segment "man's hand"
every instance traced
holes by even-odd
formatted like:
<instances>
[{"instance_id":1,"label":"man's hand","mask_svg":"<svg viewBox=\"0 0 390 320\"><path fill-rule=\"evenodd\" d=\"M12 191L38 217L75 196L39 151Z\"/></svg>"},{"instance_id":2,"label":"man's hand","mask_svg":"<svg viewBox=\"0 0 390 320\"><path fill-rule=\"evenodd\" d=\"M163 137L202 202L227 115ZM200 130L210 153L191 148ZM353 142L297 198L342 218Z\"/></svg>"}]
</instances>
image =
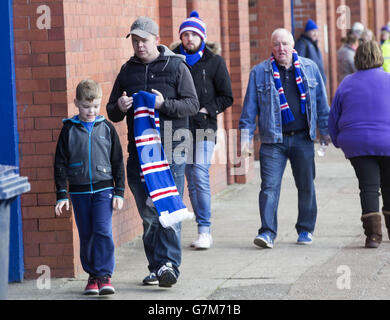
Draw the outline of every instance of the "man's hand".
<instances>
[{"instance_id":1,"label":"man's hand","mask_svg":"<svg viewBox=\"0 0 390 320\"><path fill-rule=\"evenodd\" d=\"M128 97L126 92L125 90L122 94L122 95L117 101L119 109L123 112L127 112L132 106L133 102L133 98L132 97Z\"/></svg>"},{"instance_id":2,"label":"man's hand","mask_svg":"<svg viewBox=\"0 0 390 320\"><path fill-rule=\"evenodd\" d=\"M66 205L66 210L69 211L69 200L67 199L63 200L62 200L57 203L55 208L55 212L57 216L60 216L61 215L63 206Z\"/></svg>"},{"instance_id":3,"label":"man's hand","mask_svg":"<svg viewBox=\"0 0 390 320\"><path fill-rule=\"evenodd\" d=\"M320 142L321 144L325 144L327 147L331 141L330 135L328 134L326 135L320 135Z\"/></svg>"},{"instance_id":4,"label":"man's hand","mask_svg":"<svg viewBox=\"0 0 390 320\"><path fill-rule=\"evenodd\" d=\"M113 208L116 209L121 210L123 207L123 198L117 197L114 196L113 199Z\"/></svg>"},{"instance_id":5,"label":"man's hand","mask_svg":"<svg viewBox=\"0 0 390 320\"><path fill-rule=\"evenodd\" d=\"M164 102L165 101L163 95L158 91L154 89L150 90L156 95L155 104L155 109L160 109L161 106Z\"/></svg>"},{"instance_id":6,"label":"man's hand","mask_svg":"<svg viewBox=\"0 0 390 320\"><path fill-rule=\"evenodd\" d=\"M250 143L248 142L241 144L241 156L247 158L245 157L250 157L252 154L252 148L250 147Z\"/></svg>"},{"instance_id":7,"label":"man's hand","mask_svg":"<svg viewBox=\"0 0 390 320\"><path fill-rule=\"evenodd\" d=\"M204 107L199 110L200 113L209 114L208 110Z\"/></svg>"}]
</instances>

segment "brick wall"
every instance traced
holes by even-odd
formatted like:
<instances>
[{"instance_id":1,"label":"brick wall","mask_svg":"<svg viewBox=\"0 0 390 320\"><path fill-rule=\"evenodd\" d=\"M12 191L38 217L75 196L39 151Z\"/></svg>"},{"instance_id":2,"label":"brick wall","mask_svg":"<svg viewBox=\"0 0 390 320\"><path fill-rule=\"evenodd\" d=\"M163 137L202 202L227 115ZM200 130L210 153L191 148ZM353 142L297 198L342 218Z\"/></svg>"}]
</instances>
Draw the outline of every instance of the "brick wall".
<instances>
[{"instance_id":1,"label":"brick wall","mask_svg":"<svg viewBox=\"0 0 390 320\"><path fill-rule=\"evenodd\" d=\"M229 183L245 183L253 174L253 160L244 164L236 163L233 155L239 155L239 142L227 134L232 129L237 129L251 66L267 58L270 54L269 39L272 31L277 27L291 28L290 0L252 0L248 1L232 0L145 0L141 2L133 0L14 0L15 57L17 105L21 175L28 176L32 190L21 197L25 256L25 278L37 277L36 270L39 265L49 265L53 277L73 276L81 272L78 235L72 212L65 212L60 218L54 216L55 192L53 177L53 166L55 146L62 125L61 120L77 113L73 102L76 85L81 79L92 78L101 83L103 90L102 114L106 116L105 108L114 80L121 66L133 53L130 39L125 39L131 23L137 16L146 15L155 19L160 25L161 43L168 45L178 39L178 27L191 10L197 10L208 26L208 40L221 42L222 52L230 72L235 104L217 119L222 132L216 147L215 162L211 169L211 187L213 193L220 191ZM337 6L344 3L351 5L352 21L368 22L368 0L331 0L329 4L324 0L295 0L296 30L298 37L308 17L312 18L320 25L329 24L330 54L324 57L332 68L342 31L334 27L338 16L333 13ZM113 221L114 240L117 246L142 234L142 225L131 193L126 186L124 210L114 212ZM390 16L389 1L380 0L374 8L377 28ZM51 11L51 29L39 29L37 23L42 14L36 11L40 5L47 5ZM125 156L127 148L127 127L123 122L115 125L120 136ZM247 170L246 174L237 175L238 171L234 166ZM330 79L334 91L334 77L329 66ZM185 203L190 206L188 195L185 189Z\"/></svg>"},{"instance_id":2,"label":"brick wall","mask_svg":"<svg viewBox=\"0 0 390 320\"><path fill-rule=\"evenodd\" d=\"M78 114L73 102L76 87L79 81L86 78L91 78L99 82L103 89L102 114L106 116L105 107L114 81L121 66L133 53L130 39L125 39L131 23L139 16L150 16L160 23L161 43L168 45L173 41L178 39L178 26L187 17L192 5L198 10L201 16L210 27L208 30L209 40L221 42L219 22L215 24L215 18L212 13L219 12L219 1L166 1L168 0L138 2L133 0L123 1L101 1L87 0L82 2L74 0L39 1L35 0L15 0L14 6L15 50L16 78L18 110L18 128L20 136L20 162L21 174L29 177L32 188L31 192L22 195L22 206L25 259L25 278L37 277L36 269L40 265L49 265L53 277L71 277L83 271L79 260L79 245L78 234L72 212L65 212L59 218L54 215L55 193L53 174L53 165L56 141L62 126L61 119ZM120 245L142 234L142 225L131 193L126 186L124 210L115 211L113 217L113 231L115 244ZM226 186L227 180L225 155L226 149L224 141L220 139L216 149L215 162L211 169L212 193L218 192ZM42 13L36 13L39 5L47 5L51 11L51 29L38 29L37 22ZM121 140L124 153L127 159L127 128L124 122L115 125ZM218 119L219 127L224 128L224 118L221 114ZM185 194L185 203L190 206L186 189Z\"/></svg>"}]
</instances>

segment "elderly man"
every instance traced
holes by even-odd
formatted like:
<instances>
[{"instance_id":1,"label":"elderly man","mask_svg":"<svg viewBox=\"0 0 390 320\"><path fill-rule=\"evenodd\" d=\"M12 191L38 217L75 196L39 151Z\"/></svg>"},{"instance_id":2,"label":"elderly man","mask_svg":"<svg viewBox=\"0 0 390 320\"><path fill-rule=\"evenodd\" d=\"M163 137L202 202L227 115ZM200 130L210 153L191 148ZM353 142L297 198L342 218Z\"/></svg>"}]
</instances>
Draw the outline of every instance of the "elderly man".
<instances>
[{"instance_id":1,"label":"elderly man","mask_svg":"<svg viewBox=\"0 0 390 320\"><path fill-rule=\"evenodd\" d=\"M159 223L158 214L155 207L150 202L140 177L140 167L134 135L134 112L132 95L141 90L156 93L155 109L159 109L161 137L167 159L177 161L170 161L170 168L179 194L183 196L184 182L185 158L184 151L178 154L174 151L177 146L184 143L174 135L176 129L188 129L188 117L197 113L199 109L199 104L194 84L189 70L182 56L176 55L165 46L159 45L158 26L154 21L147 17L140 17L132 25L127 37L131 36L134 54L122 67L116 79L106 108L109 119L116 123L126 118L128 129L128 148L129 158L127 164L127 174L129 186L134 196L138 210L143 221L144 231L143 239L146 256L148 260L150 274L143 280L143 284L158 284L163 287L169 287L176 283L179 273L179 266L181 262L181 224L177 223L171 227L165 228Z\"/></svg>"},{"instance_id":2,"label":"elderly man","mask_svg":"<svg viewBox=\"0 0 390 320\"><path fill-rule=\"evenodd\" d=\"M311 60L298 56L294 48L294 42L292 34L287 29L276 29L273 33L271 39L272 54L270 58L255 66L251 71L239 125L241 132L242 150L243 154L248 154L250 149L250 142L256 128L256 119L258 115L258 123L261 142L260 153L261 190L259 197L260 216L262 225L254 241L256 245L265 248L272 248L277 234L277 212L282 178L288 158L290 162L298 192L298 218L295 226L298 234L297 244L312 244L312 236L315 226L317 211L314 181L315 176L314 147L317 125L323 142L329 143L329 137L327 128L329 109L324 83L317 65Z\"/></svg>"},{"instance_id":3,"label":"elderly man","mask_svg":"<svg viewBox=\"0 0 390 320\"><path fill-rule=\"evenodd\" d=\"M318 26L316 24L313 20L309 19L306 24L304 32L301 36L297 41L295 46L295 50L297 51L299 56L305 57L310 59L314 61L317 65L319 69L326 86L326 78L321 51L318 46L319 32Z\"/></svg>"}]
</instances>

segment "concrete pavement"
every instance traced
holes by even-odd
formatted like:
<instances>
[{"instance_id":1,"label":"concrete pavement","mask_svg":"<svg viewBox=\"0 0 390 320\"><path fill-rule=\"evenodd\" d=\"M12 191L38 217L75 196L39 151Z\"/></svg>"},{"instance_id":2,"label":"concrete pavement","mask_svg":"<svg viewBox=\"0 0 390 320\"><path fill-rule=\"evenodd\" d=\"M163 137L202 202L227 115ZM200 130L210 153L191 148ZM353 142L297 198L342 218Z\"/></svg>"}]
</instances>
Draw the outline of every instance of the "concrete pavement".
<instances>
[{"instance_id":1,"label":"concrete pavement","mask_svg":"<svg viewBox=\"0 0 390 320\"><path fill-rule=\"evenodd\" d=\"M193 300L198 299L219 300L315 299L390 299L390 242L383 222L384 241L378 249L365 249L363 232L360 220L360 203L358 193L358 184L351 166L340 151L330 146L325 157L316 159L316 184L318 215L313 245L308 246L296 245L297 234L294 227L297 215L297 194L289 163L287 166L283 181L279 207L279 233L273 249L261 249L252 244L260 224L258 205L258 194L260 186L258 163L256 162L255 177L246 185L232 185L212 198L212 230L214 241L213 249L202 251L193 250L189 246L196 236L196 221L186 221L183 225L182 237L183 253L180 279L174 287L167 289L156 286L142 286L141 281L147 274L147 264L140 237L116 249L116 267L112 281L118 293L108 297L90 297L81 295L88 275L84 274L74 279L51 279L50 289L38 289L36 280L26 280L22 283L10 283L8 299L47 300L67 299L72 300L94 299L127 300Z\"/></svg>"}]
</instances>

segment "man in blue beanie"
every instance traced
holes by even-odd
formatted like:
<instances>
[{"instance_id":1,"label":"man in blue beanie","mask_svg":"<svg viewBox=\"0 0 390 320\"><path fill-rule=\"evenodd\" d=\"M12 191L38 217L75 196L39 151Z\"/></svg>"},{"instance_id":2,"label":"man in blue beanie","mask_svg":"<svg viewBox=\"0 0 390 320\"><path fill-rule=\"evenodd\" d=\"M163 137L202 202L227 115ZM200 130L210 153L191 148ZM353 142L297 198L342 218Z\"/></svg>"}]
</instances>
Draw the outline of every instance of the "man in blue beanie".
<instances>
[{"instance_id":1,"label":"man in blue beanie","mask_svg":"<svg viewBox=\"0 0 390 320\"><path fill-rule=\"evenodd\" d=\"M198 249L208 249L212 246L211 225L211 200L210 177L209 173L215 146L218 126L217 116L233 104L233 97L230 76L224 59L220 54L220 46L214 42L207 41L207 30L206 25L200 17L198 12L194 10L187 19L182 22L179 28L180 43L172 49L174 53L184 55L187 63L191 66L191 73L195 85L200 106L199 112L195 115L189 117L189 125L192 135L192 144L187 161L185 172L190 200L196 217L198 233L197 239L191 243L191 247Z\"/></svg>"},{"instance_id":2,"label":"man in blue beanie","mask_svg":"<svg viewBox=\"0 0 390 320\"><path fill-rule=\"evenodd\" d=\"M326 85L326 77L323 64L323 60L321 52L318 46L319 32L318 26L316 24L312 19L308 19L304 32L301 36L296 43L295 48L299 55L310 59L314 61L317 65L319 69L324 82Z\"/></svg>"}]
</instances>

